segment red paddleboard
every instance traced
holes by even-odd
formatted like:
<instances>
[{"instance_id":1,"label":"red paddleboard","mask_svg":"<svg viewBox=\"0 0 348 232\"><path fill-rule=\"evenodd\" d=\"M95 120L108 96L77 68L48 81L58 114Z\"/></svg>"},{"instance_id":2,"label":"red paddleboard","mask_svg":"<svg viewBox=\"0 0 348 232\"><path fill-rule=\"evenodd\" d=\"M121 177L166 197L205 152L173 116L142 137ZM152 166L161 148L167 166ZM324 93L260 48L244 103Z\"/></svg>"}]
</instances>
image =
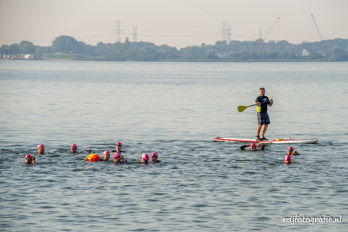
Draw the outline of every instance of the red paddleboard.
<instances>
[{"instance_id":1,"label":"red paddleboard","mask_svg":"<svg viewBox=\"0 0 348 232\"><path fill-rule=\"evenodd\" d=\"M297 139L289 138L277 139L269 140L257 141L256 139L252 139L234 138L227 138L217 137L212 140L215 142L232 142L251 143L265 143L286 144L313 144L318 143L318 139L314 138L306 139Z\"/></svg>"}]
</instances>

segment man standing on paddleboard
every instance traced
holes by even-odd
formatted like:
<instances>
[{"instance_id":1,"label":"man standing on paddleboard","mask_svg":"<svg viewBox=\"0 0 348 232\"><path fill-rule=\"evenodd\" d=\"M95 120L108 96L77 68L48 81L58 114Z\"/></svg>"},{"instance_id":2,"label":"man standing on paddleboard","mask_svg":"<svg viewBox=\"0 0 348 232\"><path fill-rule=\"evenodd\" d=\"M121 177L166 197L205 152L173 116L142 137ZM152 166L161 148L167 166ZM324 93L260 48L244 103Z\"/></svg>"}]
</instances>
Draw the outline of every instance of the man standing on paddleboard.
<instances>
[{"instance_id":1,"label":"man standing on paddleboard","mask_svg":"<svg viewBox=\"0 0 348 232\"><path fill-rule=\"evenodd\" d=\"M257 112L258 124L256 131L256 139L259 140L268 140L265 136L269 123L270 125L270 120L267 111L267 107L273 105L273 99L268 100L270 99L264 94L266 93L265 88L261 87L259 90L259 95L256 99L255 101L256 107ZM261 138L260 135L260 131L261 133Z\"/></svg>"}]
</instances>

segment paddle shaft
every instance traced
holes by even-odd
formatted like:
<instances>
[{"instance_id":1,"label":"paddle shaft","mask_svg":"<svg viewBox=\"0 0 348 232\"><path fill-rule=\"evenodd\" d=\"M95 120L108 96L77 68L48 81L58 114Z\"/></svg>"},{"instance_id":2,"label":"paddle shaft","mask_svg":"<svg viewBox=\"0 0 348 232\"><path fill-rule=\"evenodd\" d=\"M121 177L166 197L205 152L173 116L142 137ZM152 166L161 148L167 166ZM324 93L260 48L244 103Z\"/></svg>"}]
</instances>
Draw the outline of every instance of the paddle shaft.
<instances>
[{"instance_id":1,"label":"paddle shaft","mask_svg":"<svg viewBox=\"0 0 348 232\"><path fill-rule=\"evenodd\" d=\"M241 105L237 107L239 112L242 112L249 107L257 105L258 104L252 104L254 105L245 106L241 106Z\"/></svg>"}]
</instances>

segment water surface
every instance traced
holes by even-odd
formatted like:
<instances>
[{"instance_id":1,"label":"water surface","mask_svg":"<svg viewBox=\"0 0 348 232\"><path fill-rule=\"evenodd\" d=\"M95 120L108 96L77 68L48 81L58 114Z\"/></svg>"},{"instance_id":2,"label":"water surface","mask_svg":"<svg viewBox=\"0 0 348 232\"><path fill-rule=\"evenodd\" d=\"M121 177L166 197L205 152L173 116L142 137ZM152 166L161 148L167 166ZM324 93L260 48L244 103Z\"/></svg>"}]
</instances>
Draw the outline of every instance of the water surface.
<instances>
[{"instance_id":1,"label":"water surface","mask_svg":"<svg viewBox=\"0 0 348 232\"><path fill-rule=\"evenodd\" d=\"M348 107L346 102L348 94L348 63L137 63L61 61L0 61L0 200L0 226L6 231L190 231L248 231L253 230L276 231L285 230L346 231L347 199ZM267 134L269 138L293 137L298 138L318 138L321 143L314 145L295 145L301 155L293 159L293 165L284 165L282 161L287 145L269 145L264 152L241 152L238 147L242 144L210 142L215 136L253 138L256 127L256 116L253 108L241 113L236 112L237 105L254 103L259 87L265 87L269 97L274 99L274 106L269 109L272 124ZM86 163L84 149L89 148L100 154L104 149L113 150L115 141L121 141L124 145L125 155L132 164L115 166L112 162ZM282 219L295 214L306 216L343 216L343 223L284 223ZM38 157L39 165L23 165L23 158L26 153L35 153L36 146L41 143L46 145L46 154ZM136 163L142 153L158 151L161 164L143 166ZM67 150L72 143L77 143L80 153L72 156Z\"/></svg>"}]
</instances>

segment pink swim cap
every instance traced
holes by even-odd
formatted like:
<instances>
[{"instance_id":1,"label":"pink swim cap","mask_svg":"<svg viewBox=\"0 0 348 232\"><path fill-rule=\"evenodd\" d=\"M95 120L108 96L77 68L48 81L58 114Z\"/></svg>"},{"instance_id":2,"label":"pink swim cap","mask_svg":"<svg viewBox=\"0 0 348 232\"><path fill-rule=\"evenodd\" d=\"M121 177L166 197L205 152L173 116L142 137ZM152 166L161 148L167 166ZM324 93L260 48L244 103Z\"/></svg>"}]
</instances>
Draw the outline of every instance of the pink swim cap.
<instances>
[{"instance_id":1,"label":"pink swim cap","mask_svg":"<svg viewBox=\"0 0 348 232\"><path fill-rule=\"evenodd\" d=\"M116 151L113 155L114 160L115 159L117 159L121 158L121 154L117 152Z\"/></svg>"},{"instance_id":2,"label":"pink swim cap","mask_svg":"<svg viewBox=\"0 0 348 232\"><path fill-rule=\"evenodd\" d=\"M295 149L291 146L287 148L289 149L287 150L293 150Z\"/></svg>"},{"instance_id":3,"label":"pink swim cap","mask_svg":"<svg viewBox=\"0 0 348 232\"><path fill-rule=\"evenodd\" d=\"M158 156L157 152L153 152L151 155L151 157L158 157Z\"/></svg>"},{"instance_id":4,"label":"pink swim cap","mask_svg":"<svg viewBox=\"0 0 348 232\"><path fill-rule=\"evenodd\" d=\"M44 148L44 145L43 144L39 144L37 147L38 148L42 148L40 147Z\"/></svg>"},{"instance_id":5,"label":"pink swim cap","mask_svg":"<svg viewBox=\"0 0 348 232\"><path fill-rule=\"evenodd\" d=\"M252 143L251 146L252 147L256 147L256 143Z\"/></svg>"},{"instance_id":6,"label":"pink swim cap","mask_svg":"<svg viewBox=\"0 0 348 232\"><path fill-rule=\"evenodd\" d=\"M145 153L142 155L142 160L147 161L149 160L149 155Z\"/></svg>"},{"instance_id":7,"label":"pink swim cap","mask_svg":"<svg viewBox=\"0 0 348 232\"><path fill-rule=\"evenodd\" d=\"M292 155L289 154L285 155L284 160L285 163L287 164L291 164L291 156Z\"/></svg>"},{"instance_id":8,"label":"pink swim cap","mask_svg":"<svg viewBox=\"0 0 348 232\"><path fill-rule=\"evenodd\" d=\"M32 157L32 155L30 154L26 154L25 157L25 159L31 159Z\"/></svg>"},{"instance_id":9,"label":"pink swim cap","mask_svg":"<svg viewBox=\"0 0 348 232\"><path fill-rule=\"evenodd\" d=\"M122 146L122 143L121 142L117 142L116 145L117 146Z\"/></svg>"},{"instance_id":10,"label":"pink swim cap","mask_svg":"<svg viewBox=\"0 0 348 232\"><path fill-rule=\"evenodd\" d=\"M105 150L104 153L104 155L110 155L110 152L107 150Z\"/></svg>"},{"instance_id":11,"label":"pink swim cap","mask_svg":"<svg viewBox=\"0 0 348 232\"><path fill-rule=\"evenodd\" d=\"M77 145L76 144L72 144L71 147L72 148L77 148Z\"/></svg>"}]
</instances>

